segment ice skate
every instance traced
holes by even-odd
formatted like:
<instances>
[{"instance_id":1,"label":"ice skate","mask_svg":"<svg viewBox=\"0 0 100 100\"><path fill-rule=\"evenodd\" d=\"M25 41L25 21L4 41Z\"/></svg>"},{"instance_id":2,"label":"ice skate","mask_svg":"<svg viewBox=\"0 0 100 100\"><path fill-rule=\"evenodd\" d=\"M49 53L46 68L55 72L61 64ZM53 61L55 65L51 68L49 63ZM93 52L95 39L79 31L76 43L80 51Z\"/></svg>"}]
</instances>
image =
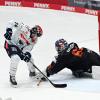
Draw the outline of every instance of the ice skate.
<instances>
[{"instance_id":1,"label":"ice skate","mask_svg":"<svg viewBox=\"0 0 100 100\"><path fill-rule=\"evenodd\" d=\"M13 87L17 87L17 83L15 79L15 76L11 76L10 74L10 82Z\"/></svg>"},{"instance_id":2,"label":"ice skate","mask_svg":"<svg viewBox=\"0 0 100 100\"><path fill-rule=\"evenodd\" d=\"M31 72L30 70L29 75L29 77L33 77L36 76L36 72Z\"/></svg>"}]
</instances>

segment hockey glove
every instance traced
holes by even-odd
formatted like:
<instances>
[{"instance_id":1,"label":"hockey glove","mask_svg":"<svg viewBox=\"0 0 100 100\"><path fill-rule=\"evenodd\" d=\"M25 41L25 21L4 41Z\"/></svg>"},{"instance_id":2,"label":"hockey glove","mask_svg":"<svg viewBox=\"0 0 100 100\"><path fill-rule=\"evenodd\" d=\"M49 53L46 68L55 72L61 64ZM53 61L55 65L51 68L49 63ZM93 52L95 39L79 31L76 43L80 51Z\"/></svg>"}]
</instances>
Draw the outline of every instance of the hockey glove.
<instances>
[{"instance_id":1,"label":"hockey glove","mask_svg":"<svg viewBox=\"0 0 100 100\"><path fill-rule=\"evenodd\" d=\"M23 59L25 62L29 62L31 58L31 54L28 52L24 53L23 54Z\"/></svg>"},{"instance_id":2,"label":"hockey glove","mask_svg":"<svg viewBox=\"0 0 100 100\"><path fill-rule=\"evenodd\" d=\"M7 28L6 30L6 34L5 32L4 36L7 40L11 40L12 33L12 29L11 28Z\"/></svg>"}]
</instances>

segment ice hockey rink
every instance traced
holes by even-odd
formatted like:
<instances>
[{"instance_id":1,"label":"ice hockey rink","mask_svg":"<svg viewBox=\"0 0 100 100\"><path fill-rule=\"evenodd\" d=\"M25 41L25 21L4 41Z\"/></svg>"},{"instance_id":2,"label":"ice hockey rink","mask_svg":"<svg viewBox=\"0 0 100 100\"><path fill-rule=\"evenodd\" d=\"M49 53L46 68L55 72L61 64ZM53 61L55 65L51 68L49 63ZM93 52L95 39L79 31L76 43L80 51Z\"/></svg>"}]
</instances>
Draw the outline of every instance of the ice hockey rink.
<instances>
[{"instance_id":1,"label":"ice hockey rink","mask_svg":"<svg viewBox=\"0 0 100 100\"><path fill-rule=\"evenodd\" d=\"M1 32L0 39L0 100L52 100L89 100L99 100L100 96L100 80L93 79L89 78L84 78L78 79L72 76L70 70L66 69L63 70L57 74L49 78L52 82L57 83L66 83L68 87L64 88L55 88L48 82L42 82L39 87L37 85L38 81L35 79L30 79L28 75L28 69L25 62L23 61L20 62L18 68L17 72L17 76L16 76L18 84L18 88L14 88L10 86L9 79L9 70L10 60L3 47L4 43L4 39L3 34L5 33L5 29L8 21L13 19L24 23L30 26L39 25L43 28L43 32L44 32L42 37L38 39L38 41L34 48L32 52L31 52L34 59L34 62L40 70L44 70L51 62L56 54L55 48L54 44L57 39L63 38L67 40L69 44L69 42L74 42L78 43L80 47L86 47L95 51L99 53L98 38L98 20L96 16L89 15L70 12L65 11L49 10L48 9L32 8L2 7L0 7L0 34Z\"/></svg>"}]
</instances>

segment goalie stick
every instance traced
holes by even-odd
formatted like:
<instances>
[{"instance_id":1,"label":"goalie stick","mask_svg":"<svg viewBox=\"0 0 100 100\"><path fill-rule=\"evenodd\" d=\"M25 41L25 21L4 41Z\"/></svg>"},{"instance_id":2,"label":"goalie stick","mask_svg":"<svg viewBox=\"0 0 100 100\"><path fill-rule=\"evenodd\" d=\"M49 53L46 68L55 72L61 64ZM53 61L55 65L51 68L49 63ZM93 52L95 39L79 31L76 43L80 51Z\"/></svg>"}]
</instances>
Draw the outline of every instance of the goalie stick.
<instances>
[{"instance_id":1,"label":"goalie stick","mask_svg":"<svg viewBox=\"0 0 100 100\"><path fill-rule=\"evenodd\" d=\"M32 61L30 61L35 68L48 80L55 88L63 88L67 87L67 84L57 84L53 83L51 80L49 80L47 76L43 74L43 72L35 65L34 65Z\"/></svg>"}]
</instances>

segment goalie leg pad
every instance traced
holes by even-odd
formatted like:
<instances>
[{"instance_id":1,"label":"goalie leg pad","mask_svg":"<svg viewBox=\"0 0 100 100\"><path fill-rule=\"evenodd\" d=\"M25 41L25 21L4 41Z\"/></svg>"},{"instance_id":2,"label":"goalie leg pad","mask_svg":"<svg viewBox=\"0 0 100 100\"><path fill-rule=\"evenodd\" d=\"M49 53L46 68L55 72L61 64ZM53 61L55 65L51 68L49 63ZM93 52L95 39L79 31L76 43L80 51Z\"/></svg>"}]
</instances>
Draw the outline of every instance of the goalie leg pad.
<instances>
[{"instance_id":1,"label":"goalie leg pad","mask_svg":"<svg viewBox=\"0 0 100 100\"><path fill-rule=\"evenodd\" d=\"M93 66L92 69L92 75L93 79L100 80L100 66Z\"/></svg>"}]
</instances>

